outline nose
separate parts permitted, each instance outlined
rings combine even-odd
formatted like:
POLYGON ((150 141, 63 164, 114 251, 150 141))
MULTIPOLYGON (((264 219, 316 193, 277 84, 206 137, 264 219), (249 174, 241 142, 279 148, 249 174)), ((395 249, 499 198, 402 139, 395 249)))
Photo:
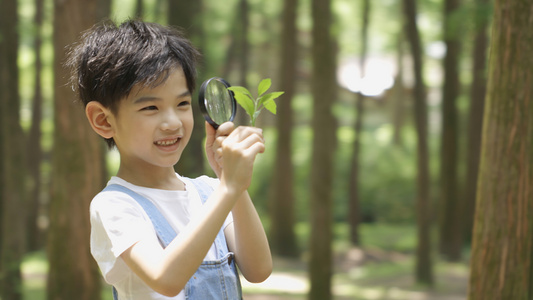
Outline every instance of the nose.
POLYGON ((160 127, 162 131, 175 131, 181 128, 183 124, 181 119, 177 111, 173 110, 169 110, 162 114, 162 119, 160 127))

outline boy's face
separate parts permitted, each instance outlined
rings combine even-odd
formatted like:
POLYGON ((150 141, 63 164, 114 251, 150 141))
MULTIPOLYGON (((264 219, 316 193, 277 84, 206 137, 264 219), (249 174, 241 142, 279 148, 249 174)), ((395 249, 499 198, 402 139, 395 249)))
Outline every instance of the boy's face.
POLYGON ((177 68, 172 70, 167 80, 162 84, 154 88, 134 87, 129 96, 119 102, 118 111, 113 123, 114 131, 113 138, 121 156, 121 166, 140 167, 147 171, 152 167, 171 167, 176 164, 189 140, 193 129, 193 117, 191 103, 192 97, 187 87, 186 79, 181 68, 177 68))

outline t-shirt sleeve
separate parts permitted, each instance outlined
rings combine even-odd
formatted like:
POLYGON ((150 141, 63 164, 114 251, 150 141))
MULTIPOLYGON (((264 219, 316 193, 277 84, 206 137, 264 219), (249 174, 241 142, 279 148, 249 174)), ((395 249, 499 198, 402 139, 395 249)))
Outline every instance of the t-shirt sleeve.
POLYGON ((91 203, 90 210, 91 232, 91 252, 107 281, 107 276, 112 274, 117 265, 118 258, 123 252, 142 239, 149 238, 157 238, 149 219, 147 219, 141 207, 128 195, 120 192, 106 191, 97 195, 91 203))

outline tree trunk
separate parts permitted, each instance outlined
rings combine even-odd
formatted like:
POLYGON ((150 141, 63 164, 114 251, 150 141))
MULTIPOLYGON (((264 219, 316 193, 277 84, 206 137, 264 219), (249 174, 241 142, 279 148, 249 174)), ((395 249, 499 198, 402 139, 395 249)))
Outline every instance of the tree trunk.
POLYGON ((248 83, 247 82, 247 74, 249 66, 249 44, 248 40, 249 20, 249 9, 248 0, 239 0, 239 18, 241 21, 240 26, 240 46, 239 67, 239 76, 240 74, 239 84, 246 87, 248 83))
POLYGON ((488 14, 484 14, 482 9, 490 5, 489 0, 476 0, 476 11, 478 12, 474 19, 477 20, 474 41, 474 46, 472 54, 473 65, 472 69, 473 75, 473 80, 471 85, 470 94, 471 101, 469 110, 468 129, 467 164, 467 170, 465 192, 465 221, 464 225, 465 239, 467 242, 471 242, 472 234, 475 204, 480 156, 481 140, 482 127, 486 88, 486 65, 488 41, 487 27, 490 16, 488 14))
MULTIPOLYGON (((180 160, 176 166, 176 169, 179 173, 189 177, 196 177, 205 173, 204 166, 204 150, 203 139, 205 135, 204 124, 204 119, 200 111, 197 101, 193 101, 194 126, 195 128, 188 144, 184 151, 180 160)), ((201 26, 201 1, 192 1, 170 0, 168 3, 169 7, 168 14, 168 19, 169 25, 176 26, 184 29, 187 36, 192 41, 200 41, 202 29, 201 26)), ((199 81, 197 87, 202 83, 199 81)))
POLYGON ((136 18, 138 18, 142 20, 144 15, 144 9, 143 0, 136 0, 135 13, 136 18))
POLYGON ((1 203, 0 216, 1 227, 0 238, 0 299, 18 300, 22 298, 22 284, 20 267, 25 248, 25 192, 26 185, 25 166, 25 139, 20 123, 19 73, 17 63, 19 39, 18 34, 17 0, 4 0, 0 12, 0 71, 0 149, 2 164, 2 188, 0 192, 1 203))
POLYGON ((42 70, 41 49, 42 42, 41 29, 43 21, 44 9, 43 0, 36 0, 35 3, 36 10, 34 20, 35 37, 34 40, 35 62, 35 74, 34 93, 32 103, 32 118, 30 131, 28 141, 26 146, 27 150, 28 174, 31 180, 31 187, 27 212, 27 231, 26 238, 29 251, 41 249, 41 246, 44 241, 42 237, 43 235, 37 223, 38 216, 41 205, 40 197, 42 180, 41 179, 41 164, 42 160, 41 133, 42 107, 43 98, 42 95, 41 74, 42 70))
POLYGON ((441 180, 440 189, 440 224, 439 247, 440 253, 450 261, 459 261, 461 257, 462 243, 462 237, 461 233, 463 220, 463 207, 459 198, 457 175, 458 155, 458 129, 457 131, 458 116, 456 102, 459 95, 459 59, 460 45, 458 28, 454 27, 457 22, 453 22, 453 18, 459 7, 459 0, 444 0, 444 39, 446 46, 446 54, 444 60, 444 79, 442 101, 442 127, 440 160, 441 164, 440 169, 440 176, 441 180))
POLYGON ((404 73, 404 59, 405 37, 404 30, 398 33, 396 44, 397 50, 397 57, 398 69, 391 92, 391 97, 393 102, 392 107, 393 112, 392 115, 392 121, 394 130, 393 135, 393 144, 400 147, 403 145, 402 132, 405 116, 406 96, 403 71, 404 73))
POLYGON ((168 0, 168 23, 169 25, 181 27, 192 41, 196 41, 201 33, 201 21, 200 14, 202 5, 202 1, 192 1, 172 0, 168 0))
POLYGON ((337 95, 336 70, 336 57, 333 41, 330 33, 332 17, 330 0, 312 0, 312 18, 313 22, 312 37, 312 57, 313 67, 312 80, 313 110, 312 127, 314 135, 313 141, 311 179, 311 224, 310 251, 310 267, 309 265, 311 287, 309 295, 309 300, 326 300, 331 299, 332 257, 332 201, 333 159, 336 143, 336 123, 332 111, 332 107, 337 95))
POLYGON ((89 205, 91 200, 102 188, 102 162, 103 151, 101 139, 92 130, 87 121, 82 107, 74 103, 75 96, 67 81, 69 74, 61 65, 65 60, 65 47, 77 40, 81 32, 91 27, 97 18, 97 0, 60 1, 56 0, 54 7, 54 72, 55 76, 54 127, 54 145, 52 159, 52 181, 50 212, 50 223, 48 241, 49 274, 48 279, 48 300, 73 299, 100 299, 100 275, 95 262, 91 256, 89 242, 90 238, 89 205))
POLYGON ((111 0, 98 0, 97 9, 96 16, 97 14, 97 20, 103 20, 109 18, 111 14, 111 0))
MULTIPOLYGON (((360 223, 360 217, 359 192, 360 154, 362 130, 364 114, 364 102, 365 98, 363 94, 360 92, 356 94, 356 119, 354 127, 355 137, 353 147, 352 158, 350 166, 349 187, 349 211, 348 216, 350 227, 350 240, 353 245, 361 245, 360 236, 358 231, 358 227, 360 223)), ((360 62, 359 67, 361 71, 361 78, 365 77, 365 67, 368 44, 368 33, 370 10, 370 0, 363 0, 361 39, 361 45, 360 62)))
MULTIPOLYGON (((239 75, 239 79, 238 84, 247 88, 248 84, 247 79, 247 75, 249 67, 249 62, 250 50, 248 38, 249 24, 249 7, 248 0, 238 0, 238 17, 237 21, 238 35, 238 48, 237 53, 239 53, 238 57, 239 75)), ((247 116, 242 107, 239 104, 237 108, 238 112, 236 117, 236 121, 241 124, 248 124, 248 120, 247 116)))
POLYGON ((414 94, 414 107, 415 125, 417 133, 417 194, 416 203, 417 219, 418 241, 416 253, 416 263, 415 274, 417 282, 424 284, 433 285, 433 276, 431 256, 430 225, 431 214, 429 204, 429 175, 427 129, 427 112, 426 93, 422 73, 422 60, 421 43, 416 21, 417 10, 416 5, 416 0, 403 0, 404 11, 406 18, 406 29, 407 35, 411 49, 415 79, 414 94))
POLYGON ((276 148, 276 156, 273 181, 273 187, 271 213, 270 243, 273 253, 283 256, 295 257, 299 254, 294 227, 295 223, 295 201, 293 185, 293 177, 294 171, 292 159, 292 142, 293 114, 291 104, 295 88, 297 61, 297 38, 296 21, 298 0, 288 0, 284 2, 283 19, 281 60, 279 77, 281 88, 285 93, 278 102, 277 125, 278 138, 276 148))
POLYGON ((533 3, 528 0, 496 0, 494 10, 494 18, 489 67, 489 78, 483 124, 482 149, 479 173, 475 222, 474 226, 469 299, 499 299, 528 300, 533 298, 533 196, 531 189, 533 185, 533 77, 531 73, 533 66, 533 30, 533 17, 533 3))

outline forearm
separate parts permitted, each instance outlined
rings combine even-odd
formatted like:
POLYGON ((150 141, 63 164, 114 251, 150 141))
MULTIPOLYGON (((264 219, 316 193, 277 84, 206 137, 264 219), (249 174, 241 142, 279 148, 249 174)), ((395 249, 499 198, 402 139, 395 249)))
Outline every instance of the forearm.
POLYGON ((252 202, 247 192, 238 199, 232 211, 234 221, 233 226, 233 238, 230 244, 230 249, 236 253, 236 260, 242 273, 247 280, 251 282, 261 282, 267 279, 272 271, 272 260, 268 241, 260 219, 252 202))

